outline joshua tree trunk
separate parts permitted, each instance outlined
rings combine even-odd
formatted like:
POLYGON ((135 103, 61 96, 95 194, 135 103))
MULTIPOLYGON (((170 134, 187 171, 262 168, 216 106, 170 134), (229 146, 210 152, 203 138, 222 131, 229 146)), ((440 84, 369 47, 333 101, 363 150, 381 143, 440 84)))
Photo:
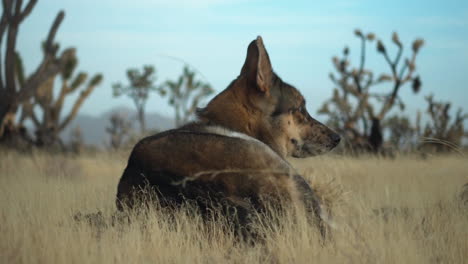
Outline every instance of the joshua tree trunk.
POLYGON ((137 111, 139 123, 140 123, 140 130, 142 134, 145 133, 146 129, 145 115, 144 106, 142 107, 138 107, 137 111))
POLYGON ((380 120, 376 118, 373 118, 372 121, 371 132, 368 140, 372 151, 376 153, 380 151, 383 142, 382 129, 380 124, 380 120))
POLYGON ((1 119, 0 130, 0 135, 8 134, 10 133, 14 133, 15 124, 17 108, 18 108, 14 103, 4 102, 6 103, 2 102, 5 101, 3 99, 1 103, 0 101, 0 115, 1 119))
POLYGON ((176 127, 178 127, 182 125, 180 112, 180 108, 177 104, 175 107, 175 123, 176 127))

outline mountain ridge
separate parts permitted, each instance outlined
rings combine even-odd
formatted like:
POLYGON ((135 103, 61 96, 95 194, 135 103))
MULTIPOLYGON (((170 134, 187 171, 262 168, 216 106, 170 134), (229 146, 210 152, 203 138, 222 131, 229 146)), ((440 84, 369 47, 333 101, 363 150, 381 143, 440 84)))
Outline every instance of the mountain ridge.
MULTIPOLYGON (((131 121, 133 131, 139 131, 139 125, 136 118, 137 114, 134 109, 124 106, 117 106, 97 116, 93 116, 88 114, 78 114, 76 118, 67 126, 61 134, 61 138, 66 142, 70 140, 73 130, 79 127, 81 131, 84 143, 101 147, 105 145, 109 140, 109 135, 106 131, 106 127, 110 126, 110 117, 115 113, 120 113, 126 117, 127 119, 131 121)), ((146 113, 146 121, 147 129, 150 130, 163 131, 174 127, 174 119, 162 115, 156 112, 152 112, 150 113, 146 113)))

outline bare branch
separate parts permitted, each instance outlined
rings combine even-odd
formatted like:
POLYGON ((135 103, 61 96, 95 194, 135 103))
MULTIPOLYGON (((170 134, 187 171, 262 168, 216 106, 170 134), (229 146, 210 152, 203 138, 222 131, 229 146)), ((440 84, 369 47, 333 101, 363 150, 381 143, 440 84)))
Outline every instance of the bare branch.
POLYGON ((413 54, 409 63, 405 63, 409 70, 405 78, 403 78, 404 74, 403 70, 400 74, 401 74, 401 80, 406 81, 410 80, 413 72, 414 72, 415 68, 415 62, 417 54, 416 52, 413 52, 413 54), (411 67, 409 66, 412 65, 411 67))
POLYGON ((2 67, 3 65, 1 48, 2 46, 3 38, 5 30, 6 30, 7 22, 6 10, 3 10, 2 16, 0 20, 0 91, 4 89, 5 88, 5 84, 3 80, 3 71, 2 67))
POLYGON ((400 59, 403 52, 403 45, 398 45, 398 51, 395 59, 393 63, 394 66, 395 64, 395 68, 399 63, 400 59))
POLYGON ((6 17, 6 18, 9 22, 12 18, 11 10, 12 8, 12 0, 3 0, 3 5, 4 13, 6 17))
POLYGON ((18 30, 18 24, 15 20, 17 19, 13 18, 8 22, 7 40, 5 52, 5 82, 7 92, 13 95, 16 91, 15 74, 15 60, 16 42, 18 30))
POLYGON ((86 89, 82 91, 79 97, 75 102, 70 112, 60 125, 58 129, 58 131, 62 131, 65 127, 67 127, 71 121, 75 118, 78 113, 78 111, 81 106, 87 97, 92 93, 95 88, 99 83, 96 83, 90 82, 86 88, 86 89))
POLYGON ((14 17, 15 23, 19 23, 20 21, 19 19, 20 17, 22 4, 22 0, 16 0, 15 3, 16 4, 15 7, 14 17))
POLYGON ((360 83, 363 72, 365 61, 365 47, 366 39, 362 34, 361 37, 361 50, 360 65, 359 70, 357 76, 354 76, 354 78, 358 92, 361 93, 362 93, 361 83, 360 83))
POLYGON ((62 84, 61 89, 57 98, 54 105, 53 104, 53 108, 58 109, 62 109, 63 105, 63 104, 65 100, 66 95, 69 94, 69 89, 67 85, 66 80, 62 80, 62 84))
POLYGON ((404 80, 403 77, 405 72, 408 66, 408 64, 406 63, 401 67, 399 75, 398 80, 401 80, 401 82, 405 82, 406 81, 406 77, 404 80))
POLYGON ((51 55, 52 48, 56 33, 57 33, 58 29, 64 18, 65 14, 63 10, 57 14, 57 15, 49 31, 48 36, 45 43, 45 52, 46 52, 45 56, 51 55))
POLYGON ((392 73, 395 79, 399 78, 398 77, 395 66, 391 61, 389 57, 387 52, 385 50, 383 53, 385 59, 389 65, 392 71, 392 73))
POLYGON ((21 23, 28 15, 29 15, 36 4, 37 2, 37 0, 30 0, 23 11, 24 12, 21 12, 19 19, 21 23))

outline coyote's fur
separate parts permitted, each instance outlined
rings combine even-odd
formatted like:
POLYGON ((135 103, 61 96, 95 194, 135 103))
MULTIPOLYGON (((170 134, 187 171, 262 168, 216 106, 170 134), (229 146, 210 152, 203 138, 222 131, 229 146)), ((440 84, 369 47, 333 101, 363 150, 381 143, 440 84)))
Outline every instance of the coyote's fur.
POLYGON ((303 204, 313 218, 318 220, 323 235, 322 216, 320 202, 308 184, 284 158, 288 157, 303 158, 327 152, 336 146, 340 140, 339 135, 311 117, 307 111, 305 99, 295 87, 282 81, 273 71, 268 54, 263 44, 262 38, 259 37, 248 45, 247 56, 239 76, 222 92, 210 101, 206 107, 198 111, 198 121, 179 128, 160 133, 143 139, 136 144, 128 160, 128 164, 118 185, 117 207, 121 210, 134 207, 140 202, 139 195, 141 189, 148 187, 158 198, 159 203, 163 206, 179 205, 188 200, 194 201, 203 213, 214 203, 236 208, 236 218, 241 226, 247 224, 251 211, 264 209, 267 201, 286 200, 303 204))

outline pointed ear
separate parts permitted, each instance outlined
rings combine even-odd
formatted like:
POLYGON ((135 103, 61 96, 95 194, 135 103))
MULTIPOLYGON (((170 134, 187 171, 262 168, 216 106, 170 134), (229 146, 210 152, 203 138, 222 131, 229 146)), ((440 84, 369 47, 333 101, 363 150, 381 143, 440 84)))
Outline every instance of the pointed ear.
POLYGON ((248 47, 247 55, 243 68, 242 66, 241 75, 247 77, 248 81, 256 85, 258 89, 262 92, 266 92, 269 90, 273 73, 272 67, 269 58, 268 54, 263 44, 262 38, 259 35, 256 40, 252 41, 248 47))

